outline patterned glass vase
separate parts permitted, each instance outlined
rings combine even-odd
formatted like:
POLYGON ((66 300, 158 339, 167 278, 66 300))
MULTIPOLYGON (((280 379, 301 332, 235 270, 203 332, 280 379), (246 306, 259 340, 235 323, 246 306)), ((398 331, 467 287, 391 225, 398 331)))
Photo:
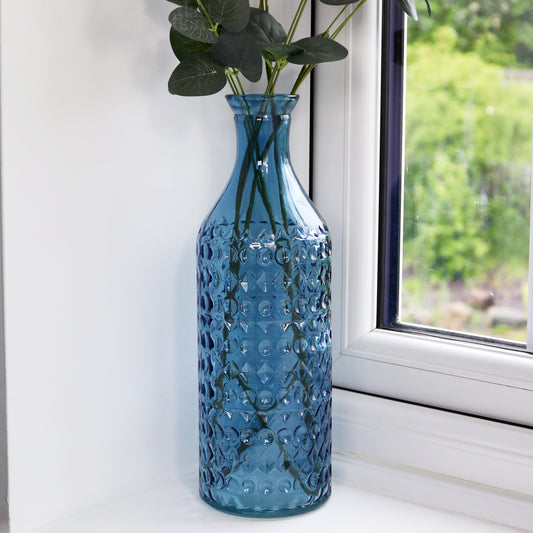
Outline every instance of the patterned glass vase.
POLYGON ((327 500, 331 490, 331 345, 330 322, 330 241, 326 225, 299 184, 290 163, 289 138, 290 114, 298 99, 290 95, 247 95, 226 97, 234 113, 237 132, 237 157, 235 169, 223 193, 201 226, 197 242, 200 450, 200 495, 210 505, 224 511, 241 515, 262 517, 287 516, 311 510, 327 500))

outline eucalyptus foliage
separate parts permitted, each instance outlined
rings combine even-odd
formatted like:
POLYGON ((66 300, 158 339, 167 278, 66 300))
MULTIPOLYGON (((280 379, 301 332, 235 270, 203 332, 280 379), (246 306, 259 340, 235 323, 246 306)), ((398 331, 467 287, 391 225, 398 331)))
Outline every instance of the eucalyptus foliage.
MULTIPOLYGON (((274 95, 280 72, 290 64, 299 65, 300 69, 290 94, 295 94, 301 84, 318 63, 337 61, 345 58, 349 51, 335 39, 351 18, 367 0, 318 0, 326 5, 339 6, 339 11, 329 26, 321 33, 294 41, 296 29, 309 2, 305 0, 295 2, 295 14, 287 32, 269 11, 269 0, 259 0, 259 7, 251 6, 249 0, 167 0, 178 6, 169 14, 171 48, 180 62, 172 74, 168 85, 170 93, 185 96, 199 96, 212 94, 221 90, 228 84, 234 94, 244 94, 240 74, 251 82, 259 82, 266 73, 264 95, 274 95)), ((406 14, 417 20, 417 13, 414 0, 396 0, 406 14)), ((430 9, 429 0, 425 0, 429 13, 430 9)))

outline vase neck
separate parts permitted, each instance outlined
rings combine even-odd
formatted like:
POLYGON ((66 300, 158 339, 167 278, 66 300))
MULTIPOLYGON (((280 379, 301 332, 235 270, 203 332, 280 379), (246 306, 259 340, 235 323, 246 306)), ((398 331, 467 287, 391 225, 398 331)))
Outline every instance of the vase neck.
POLYGON ((236 163, 240 169, 244 165, 250 164, 254 167, 260 167, 264 176, 276 171, 276 166, 281 163, 290 164, 289 140, 290 115, 267 115, 252 117, 237 115, 235 119, 237 134, 237 159, 236 163))
POLYGON ((234 113, 237 133, 237 153, 236 164, 230 179, 215 208, 216 212, 232 214, 228 216, 234 223, 236 234, 244 234, 253 221, 263 221, 267 230, 275 234, 280 227, 287 227, 298 216, 295 202, 306 204, 305 195, 296 177, 289 158, 289 136, 290 114, 296 103, 298 97, 289 95, 279 95, 267 97, 260 95, 228 96, 227 98, 234 113))
POLYGON ((265 178, 272 173, 279 174, 281 165, 290 165, 289 141, 290 113, 296 104, 298 97, 291 95, 279 95, 266 97, 262 95, 243 95, 227 97, 230 105, 234 112, 237 135, 237 157, 236 166, 240 169, 247 168, 259 170, 265 178))

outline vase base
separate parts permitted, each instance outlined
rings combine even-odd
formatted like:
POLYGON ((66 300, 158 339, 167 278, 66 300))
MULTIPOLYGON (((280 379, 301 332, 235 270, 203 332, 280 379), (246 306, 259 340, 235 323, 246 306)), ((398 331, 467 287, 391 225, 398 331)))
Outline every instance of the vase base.
POLYGON ((200 491, 200 496, 203 501, 210 506, 215 509, 231 515, 252 518, 264 519, 275 518, 283 518, 307 513, 317 509, 326 503, 329 499, 332 491, 330 490, 318 500, 308 504, 293 508, 265 509, 255 510, 251 508, 246 508, 242 509, 236 507, 223 505, 209 498, 200 491))

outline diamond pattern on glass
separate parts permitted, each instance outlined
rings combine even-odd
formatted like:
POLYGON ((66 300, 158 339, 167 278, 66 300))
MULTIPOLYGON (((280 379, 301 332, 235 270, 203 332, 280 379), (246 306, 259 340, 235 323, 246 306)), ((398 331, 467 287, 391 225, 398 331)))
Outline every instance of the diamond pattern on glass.
POLYGON ((200 357, 199 369, 201 490, 221 505, 257 511, 275 509, 277 497, 283 497, 283 505, 296 508, 318 499, 329 491, 331 439, 330 415, 331 389, 330 367, 331 361, 329 290, 330 270, 330 243, 326 232, 310 239, 297 229, 280 237, 264 231, 240 240, 238 254, 228 251, 232 240, 227 229, 206 226, 202 229, 198 242, 198 313, 200 357))

